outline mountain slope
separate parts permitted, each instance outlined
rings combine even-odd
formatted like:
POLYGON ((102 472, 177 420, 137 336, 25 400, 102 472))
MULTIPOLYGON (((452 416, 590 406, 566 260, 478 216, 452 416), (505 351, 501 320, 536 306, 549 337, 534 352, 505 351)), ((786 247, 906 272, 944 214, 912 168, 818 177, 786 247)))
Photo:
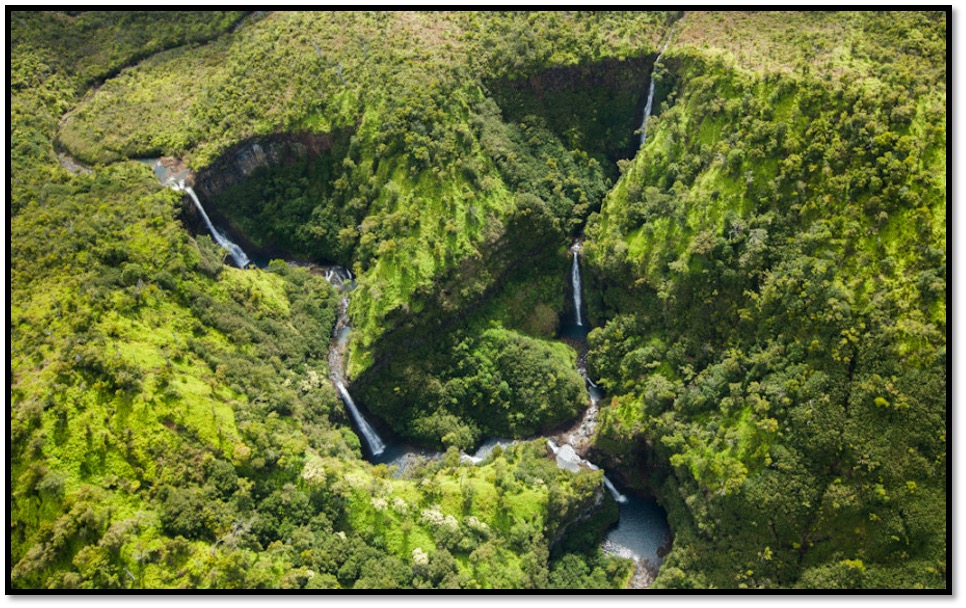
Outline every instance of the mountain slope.
POLYGON ((609 502, 575 542, 554 543, 599 504, 600 473, 567 474, 554 468, 540 443, 524 444, 475 469, 459 463, 458 451, 497 433, 526 437, 572 418, 586 399, 571 350, 555 338, 568 309, 569 244, 583 236, 591 376, 607 389, 592 453, 627 486, 656 496, 667 509, 676 538, 656 587, 946 587, 946 14, 934 12, 502 12, 12 13, 11 18, 11 577, 16 587, 236 586, 421 587, 619 586, 628 580, 628 564, 599 553, 601 532, 617 511, 609 502), (354 393, 398 435, 428 446, 451 446, 447 456, 400 477, 366 462, 329 378, 326 357, 339 297, 319 275, 278 262, 250 272, 223 266, 224 253, 206 236, 191 236, 192 212, 136 159, 158 155, 185 162, 213 218, 267 256, 342 264, 354 270, 348 371, 354 393), (646 146, 635 149, 651 76, 656 84, 646 146))
POLYGON ((945 586, 946 378, 945 70, 941 50, 945 27, 942 15, 869 15, 776 17, 688 15, 667 57, 664 107, 650 129, 647 145, 629 166, 590 224, 588 253, 597 283, 590 296, 592 314, 605 324, 591 336, 590 364, 613 395, 597 445, 625 463, 634 458, 635 446, 651 445, 677 529, 677 542, 657 585, 945 586), (774 50, 803 28, 799 20, 821 32, 838 31, 837 45, 776 56, 774 50), (868 64, 886 52, 869 44, 870 30, 922 42, 893 49, 890 63, 868 64), (707 50, 721 39, 713 24, 734 43, 707 50))

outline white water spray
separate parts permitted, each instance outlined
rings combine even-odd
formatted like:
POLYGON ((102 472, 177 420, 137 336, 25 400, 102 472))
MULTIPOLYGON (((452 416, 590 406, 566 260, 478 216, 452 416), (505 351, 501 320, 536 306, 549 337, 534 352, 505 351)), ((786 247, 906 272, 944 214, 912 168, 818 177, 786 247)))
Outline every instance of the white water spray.
POLYGON ((375 430, 371 427, 362 414, 358 409, 343 383, 340 381, 336 381, 336 387, 340 395, 350 412, 355 422, 367 444, 369 449, 373 456, 378 456, 382 454, 385 449, 385 445, 375 430))
POLYGON ((653 65, 650 79, 649 90, 644 112, 644 115, 641 127, 641 140, 640 147, 644 146, 647 134, 647 123, 652 111, 655 88, 655 76, 659 64, 669 44, 675 28, 680 20, 672 25, 667 37, 653 65))
POLYGON ((344 383, 344 355, 343 351, 350 328, 348 311, 349 299, 345 291, 347 277, 351 277, 351 273, 347 269, 337 266, 333 266, 326 270, 326 279, 335 287, 343 291, 340 301, 338 318, 334 331, 334 340, 330 348, 328 359, 330 369, 331 379, 337 391, 350 413, 361 436, 373 457, 379 457, 386 449, 386 445, 355 404, 344 383))
POLYGON ((603 478, 603 482, 605 486, 609 491, 614 498, 616 502, 624 504, 628 501, 627 497, 620 493, 609 479, 604 474, 603 478))
POLYGON ((251 264, 250 260, 243 250, 214 227, 196 194, 191 186, 185 186, 184 181, 180 181, 174 189, 187 192, 193 201, 197 209, 200 213, 214 239, 220 246, 228 251, 232 259, 239 268, 246 268, 251 264))
MULTIPOLYGON (((564 443, 559 446, 551 439, 547 439, 547 444, 549 448, 556 457, 557 467, 576 472, 583 468, 589 469, 595 471, 600 470, 598 466, 579 456, 570 444, 564 443)), ((628 502, 627 497, 620 493, 606 475, 603 475, 603 484, 617 502, 622 504, 628 502)))
POLYGON ((571 248, 573 255, 573 261, 571 274, 572 282, 574 304, 576 315, 576 326, 583 326, 581 314, 582 299, 581 292, 582 290, 579 263, 580 242, 576 242, 571 248))
POLYGON ((503 439, 489 439, 480 446, 473 455, 461 453, 461 461, 467 462, 476 465, 486 460, 495 448, 499 447, 504 450, 521 442, 519 440, 503 439))

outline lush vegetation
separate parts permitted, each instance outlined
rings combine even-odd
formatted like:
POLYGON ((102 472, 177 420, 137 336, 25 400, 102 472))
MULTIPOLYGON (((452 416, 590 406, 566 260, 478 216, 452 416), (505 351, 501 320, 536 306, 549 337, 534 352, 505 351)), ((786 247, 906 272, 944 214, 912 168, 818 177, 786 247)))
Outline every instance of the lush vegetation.
MULTIPOLYGON (((545 38, 515 41, 523 55, 506 55, 507 45, 533 28, 511 14, 439 13, 279 13, 271 14, 201 48, 180 48, 154 56, 103 84, 96 94, 67 114, 59 137, 79 160, 91 162, 163 154, 182 157, 194 168, 206 167, 241 140, 277 132, 352 133, 348 146, 333 153, 334 163, 304 171, 300 180, 287 180, 285 172, 242 186, 247 192, 224 193, 228 203, 217 207, 240 227, 255 227, 252 241, 352 262, 361 279, 353 307, 354 336, 350 369, 355 376, 373 363, 378 340, 411 310, 420 311, 436 290, 436 281, 469 260, 493 253, 486 245, 502 236, 502 225, 519 206, 517 192, 540 196, 569 231, 584 219, 610 186, 598 151, 574 148, 576 140, 561 141, 552 131, 561 128, 559 116, 536 108, 504 125, 498 108, 488 99, 486 81, 494 75, 520 78, 526 64, 534 69, 642 55, 652 48, 666 21, 666 15, 546 16, 545 38), (609 29, 607 53, 593 44, 553 41, 558 25, 583 40, 595 39, 609 29), (246 215, 257 201, 265 201, 264 210, 285 204, 285 218, 246 215), (301 226, 286 238, 278 234, 295 223, 301 226)), ((640 92, 641 82, 613 84, 618 89, 640 92)), ((628 107, 635 100, 624 94, 614 108, 628 107)), ((585 100, 576 100, 568 106, 586 114, 585 100)))
MULTIPOLYGON (((88 83, 163 47, 211 37, 214 21, 159 16, 16 14, 11 87, 11 416, 10 577, 16 588, 265 587, 299 588, 616 586, 630 576, 626 562, 602 556, 593 538, 557 543, 577 518, 593 515, 602 525, 616 517, 613 504, 601 511, 600 473, 571 474, 556 468, 541 441, 496 453, 482 466, 459 464, 458 453, 409 469, 404 477, 361 460, 359 441, 330 383, 327 357, 339 295, 317 274, 274 261, 265 271, 241 271, 224 265, 225 253, 206 236, 190 237, 179 218, 185 207, 178 193, 162 188, 144 163, 125 161, 78 170, 75 163, 59 164, 54 139, 71 128, 57 119, 76 105, 88 83), (111 48, 78 51, 77 71, 69 50, 87 31, 84 45, 116 40, 111 48), (132 19, 149 21, 158 37, 131 36, 132 19)), ((194 46, 165 52, 190 56, 194 46)), ((225 38, 195 50, 204 55, 225 38)), ((84 162, 110 158, 77 154, 84 162)))
MULTIPOLYGON (((946 580, 946 379, 945 16, 906 14, 835 18, 836 27, 850 27, 851 58, 829 53, 788 59, 793 70, 772 70, 770 50, 789 30, 762 28, 771 21, 743 17, 730 24, 732 39, 744 41, 736 60, 756 68, 752 73, 737 68, 731 56, 696 55, 688 44, 670 50, 665 78, 666 100, 643 149, 590 223, 588 253, 594 267, 596 288, 590 288, 591 310, 603 326, 591 334, 591 366, 614 396, 603 420, 597 446, 621 462, 632 462, 645 444, 664 465, 661 492, 672 512, 677 541, 656 584, 666 586, 943 587, 946 580), (903 57, 857 79, 855 62, 882 55, 862 30, 922 41, 919 46, 888 50, 903 57), (748 45, 762 46, 762 66, 748 45)), ((693 45, 711 17, 699 14, 683 24, 682 39, 693 45)), ((798 17, 821 29, 829 17, 798 17)))
POLYGON ((601 531, 618 515, 595 473, 557 470, 542 440, 520 444, 476 466, 460 463, 459 452, 493 436, 530 437, 575 417, 587 399, 571 348, 554 337, 567 308, 568 242, 584 231, 591 373, 607 389, 593 454, 628 485, 660 497, 676 536, 656 587, 946 587, 946 15, 940 13, 672 13, 638 12, 350 12, 189 13, 15 12, 10 17, 10 479, 11 581, 15 587, 418 587, 618 587, 628 583, 630 564, 600 552, 601 531), (277 261, 260 271, 233 270, 210 238, 185 231, 183 201, 134 158, 176 156, 195 171, 213 216, 229 224, 244 244, 271 255, 343 263, 354 270, 348 369, 354 394, 398 436, 448 452, 400 471, 367 463, 329 378, 327 355, 340 297, 318 274, 277 261), (657 97, 645 148, 635 149, 656 50, 670 34, 671 44, 656 71, 657 97), (247 173, 235 159, 255 144, 287 150, 247 173))

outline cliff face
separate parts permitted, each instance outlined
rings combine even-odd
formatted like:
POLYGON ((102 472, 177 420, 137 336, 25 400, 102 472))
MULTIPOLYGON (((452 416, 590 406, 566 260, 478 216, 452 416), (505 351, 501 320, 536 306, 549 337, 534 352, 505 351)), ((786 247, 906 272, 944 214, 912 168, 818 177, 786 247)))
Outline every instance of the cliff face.
POLYGON ((215 162, 196 173, 193 177, 195 190, 206 199, 213 199, 220 193, 252 176, 258 169, 272 169, 332 151, 334 138, 331 134, 294 133, 255 137, 241 142, 230 148, 215 162))
POLYGON ((340 260, 337 250, 335 233, 338 229, 357 224, 357 217, 338 217, 335 232, 321 236, 316 232, 299 230, 310 222, 317 207, 339 211, 340 206, 332 201, 330 184, 345 155, 350 130, 337 130, 331 134, 285 133, 249 138, 229 148, 209 165, 192 174, 189 178, 213 221, 228 232, 234 240, 258 257, 312 260, 340 260), (308 179, 313 185, 307 188, 308 179))
POLYGON ((520 122, 531 116, 539 117, 553 133, 571 149, 580 149, 609 164, 635 155, 637 138, 633 133, 640 126, 655 54, 626 59, 609 58, 598 62, 544 69, 523 78, 488 82, 488 89, 510 122, 520 122))

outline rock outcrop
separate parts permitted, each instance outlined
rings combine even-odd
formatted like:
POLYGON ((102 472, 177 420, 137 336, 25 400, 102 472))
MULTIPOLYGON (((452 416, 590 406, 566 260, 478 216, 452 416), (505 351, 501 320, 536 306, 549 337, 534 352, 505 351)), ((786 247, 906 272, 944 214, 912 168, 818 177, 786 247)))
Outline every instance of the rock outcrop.
POLYGON ((331 134, 291 133, 255 137, 238 143, 227 150, 217 161, 194 174, 194 188, 204 199, 211 199, 224 190, 245 180, 259 169, 277 167, 332 151, 335 136, 331 134))

